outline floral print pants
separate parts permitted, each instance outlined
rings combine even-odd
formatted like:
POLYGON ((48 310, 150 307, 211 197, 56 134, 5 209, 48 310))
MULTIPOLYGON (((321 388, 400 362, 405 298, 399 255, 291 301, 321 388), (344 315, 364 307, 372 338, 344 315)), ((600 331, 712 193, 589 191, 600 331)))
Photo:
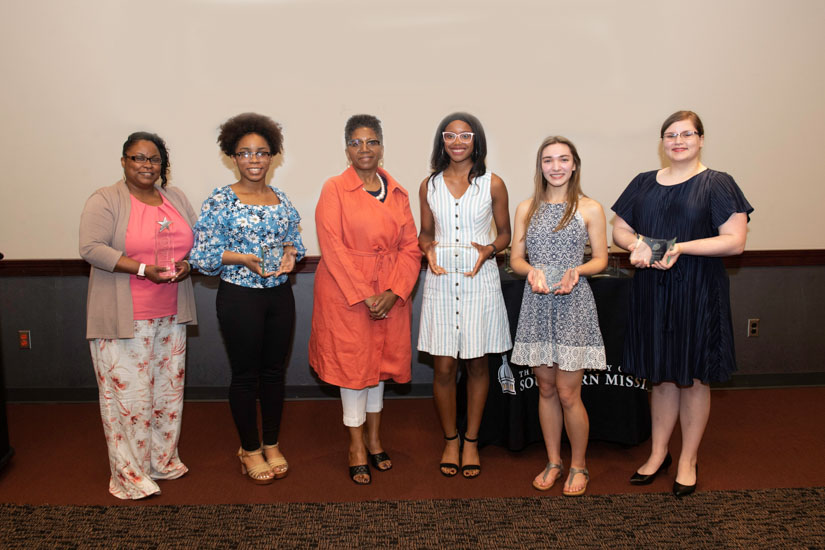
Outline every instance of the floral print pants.
POLYGON ((89 342, 99 390, 99 399, 104 432, 108 448, 111 474, 109 492, 120 499, 138 499, 161 492, 155 479, 175 479, 186 473, 188 469, 179 459, 177 449, 182 415, 186 343, 185 325, 178 325, 174 315, 155 319, 134 321, 134 339, 94 339, 89 342))

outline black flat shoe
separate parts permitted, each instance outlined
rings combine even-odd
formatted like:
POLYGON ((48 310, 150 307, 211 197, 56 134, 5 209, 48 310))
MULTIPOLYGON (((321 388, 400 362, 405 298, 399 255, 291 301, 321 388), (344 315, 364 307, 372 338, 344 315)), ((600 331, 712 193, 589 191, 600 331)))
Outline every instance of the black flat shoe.
POLYGON ((369 467, 367 464, 349 466, 349 474, 352 481, 358 485, 369 485, 371 482, 371 475, 369 467), (367 477, 367 481, 360 481, 356 480, 356 476, 365 474, 367 477))
MULTIPOLYGON (((680 498, 694 493, 697 485, 697 483, 690 485, 684 485, 674 481, 673 487, 672 491, 675 497, 680 498)), ((696 466, 696 480, 698 483, 698 463, 696 466)))
POLYGON ((669 452, 668 452, 660 467, 652 474, 640 474, 637 470, 631 477, 629 482, 633 485, 647 485, 653 482, 658 474, 668 469, 672 463, 672 458, 669 452))
POLYGON ((374 468, 379 471, 387 471, 393 468, 391 463, 388 467, 381 468, 380 464, 384 462, 390 462, 391 460, 389 456, 386 452, 382 451, 374 454, 368 453, 369 460, 374 468))

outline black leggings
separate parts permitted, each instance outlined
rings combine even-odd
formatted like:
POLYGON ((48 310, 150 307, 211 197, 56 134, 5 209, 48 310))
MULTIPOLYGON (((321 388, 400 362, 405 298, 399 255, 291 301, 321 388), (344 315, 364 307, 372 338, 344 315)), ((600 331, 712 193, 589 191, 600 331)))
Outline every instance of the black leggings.
POLYGON ((229 359, 232 374, 228 397, 232 414, 243 448, 248 451, 258 449, 260 445, 257 422, 256 397, 260 396, 263 444, 270 445, 277 444, 283 407, 286 360, 294 330, 295 310, 294 297, 289 283, 266 289, 242 287, 221 280, 217 294, 216 303, 217 316, 229 359))

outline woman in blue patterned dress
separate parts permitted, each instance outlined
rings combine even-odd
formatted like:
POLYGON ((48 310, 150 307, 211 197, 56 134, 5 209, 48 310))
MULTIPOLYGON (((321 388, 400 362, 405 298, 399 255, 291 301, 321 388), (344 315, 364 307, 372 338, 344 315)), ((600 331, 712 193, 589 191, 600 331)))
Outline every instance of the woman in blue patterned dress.
POLYGON ((702 122, 693 111, 679 111, 667 117, 660 129, 663 152, 670 166, 637 175, 612 207, 617 215, 613 230, 613 242, 631 252, 630 260, 636 269, 633 280, 623 363, 624 371, 651 381, 652 447, 648 459, 631 477, 630 484, 647 485, 670 466, 669 440, 678 419, 680 423, 682 443, 673 490, 674 496, 681 497, 693 493, 697 483, 697 454, 710 412, 710 382, 727 380, 736 368, 732 328, 728 278, 721 257, 741 254, 745 247, 749 217, 752 208, 731 176, 704 166, 701 161, 704 133, 702 122), (657 262, 644 238, 677 240, 657 262))
POLYGON ((223 152, 232 159, 239 173, 239 179, 236 183, 215 189, 203 204, 195 229, 195 242, 190 261, 203 273, 221 277, 216 300, 217 315, 230 363, 232 374, 229 392, 229 403, 241 444, 238 454, 242 471, 256 484, 267 484, 287 474, 288 465, 278 445, 278 439, 283 405, 286 358, 294 330, 295 304, 287 274, 305 254, 298 228, 300 216, 283 191, 265 183, 272 156, 281 153, 283 139, 280 126, 269 118, 255 113, 244 113, 228 120, 222 125, 218 141, 223 152), (276 257, 282 252, 279 264, 269 266, 263 257, 267 250, 276 257), (258 431, 256 397, 260 397, 262 424, 262 439, 258 431))
POLYGON ((581 387, 584 369, 606 369, 605 354, 594 301, 586 277, 603 271, 607 264, 606 222, 601 204, 583 195, 580 184, 581 162, 575 146, 564 137, 553 136, 546 138, 538 149, 534 196, 520 203, 516 210, 514 239, 511 251, 511 266, 514 272, 527 276, 522 305, 511 362, 532 367, 539 387, 539 416, 548 457, 546 468, 533 479, 533 486, 540 491, 549 490, 564 473, 560 454, 562 426, 566 429, 571 448, 571 466, 562 493, 567 496, 578 496, 585 492, 590 478, 585 461, 589 430, 589 420, 581 398, 581 387), (582 264, 585 243, 589 238, 592 251, 592 259, 582 264))
POLYGON ((418 348, 434 356, 434 398, 446 441, 440 465, 441 474, 450 477, 457 474, 460 453, 462 475, 467 478, 479 476, 478 432, 487 395, 489 382, 487 353, 503 353, 512 347, 495 255, 510 243, 510 226, 507 190, 502 179, 486 170, 486 138, 479 119, 466 113, 453 113, 442 120, 435 137, 431 161, 431 174, 420 185, 421 229, 418 244, 426 256, 429 266, 425 281, 418 348), (467 427, 461 454, 456 421, 456 379, 459 357, 465 360, 467 372, 467 427), (495 222, 496 234, 491 236, 491 222, 495 222))

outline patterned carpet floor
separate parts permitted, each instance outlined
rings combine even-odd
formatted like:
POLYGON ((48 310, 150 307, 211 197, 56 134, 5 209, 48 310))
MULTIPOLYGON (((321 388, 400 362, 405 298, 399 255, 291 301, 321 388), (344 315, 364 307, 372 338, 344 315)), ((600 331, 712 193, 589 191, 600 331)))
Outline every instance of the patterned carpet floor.
POLYGON ((231 505, 125 506, 60 506, 0 504, 0 548, 159 548, 416 548, 420 549, 499 548, 825 548, 825 487, 804 488, 701 492, 680 500, 667 493, 584 496, 580 498, 548 497, 322 503, 286 503, 231 505))

